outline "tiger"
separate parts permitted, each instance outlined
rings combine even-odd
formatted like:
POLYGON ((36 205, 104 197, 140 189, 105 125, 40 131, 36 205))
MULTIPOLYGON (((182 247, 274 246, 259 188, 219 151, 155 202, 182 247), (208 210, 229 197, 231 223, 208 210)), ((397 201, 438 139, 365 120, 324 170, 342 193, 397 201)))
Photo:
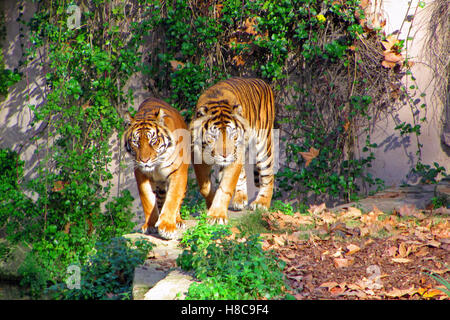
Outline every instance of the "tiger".
POLYGON ((180 113, 164 101, 154 98, 147 98, 140 106, 134 117, 128 115, 130 123, 124 134, 125 146, 126 151, 134 157, 134 174, 145 217, 145 222, 141 228, 144 233, 158 233, 163 239, 173 239, 177 237, 176 229, 183 227, 183 221, 180 215, 180 210, 187 186, 190 146, 190 138, 188 127, 180 113))
POLYGON ((270 207, 274 186, 274 161, 272 132, 275 118, 274 95, 270 86, 261 79, 235 77, 227 80, 223 80, 205 90, 200 96, 197 102, 193 119, 190 124, 190 128, 192 139, 192 151, 191 156, 200 192, 205 199, 208 210, 207 217, 212 223, 227 224, 227 210, 229 206, 236 210, 243 210, 248 204, 246 174, 244 164, 246 152, 249 146, 253 147, 256 163, 254 172, 255 185, 260 188, 256 198, 250 205, 251 209, 259 208, 266 209, 270 207), (210 175, 213 165, 220 166, 218 190, 213 190, 210 175))

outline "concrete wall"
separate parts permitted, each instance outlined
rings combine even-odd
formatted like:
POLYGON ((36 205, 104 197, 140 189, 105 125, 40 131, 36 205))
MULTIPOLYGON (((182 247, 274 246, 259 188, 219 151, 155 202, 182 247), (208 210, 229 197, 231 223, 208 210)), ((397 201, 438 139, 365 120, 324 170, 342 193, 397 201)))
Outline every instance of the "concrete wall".
MULTIPOLYGON (((445 167, 447 172, 450 172, 450 147, 441 142, 445 124, 445 113, 449 110, 448 102, 441 98, 446 95, 441 90, 447 90, 447 86, 438 86, 436 85, 449 80, 437 75, 435 71, 441 67, 429 64, 431 54, 436 54, 432 48, 427 47, 426 42, 429 36, 430 23, 433 19, 433 3, 438 1, 427 1, 424 9, 417 7, 418 1, 414 0, 408 12, 408 0, 381 0, 382 13, 386 19, 385 33, 388 35, 400 29, 399 39, 414 38, 407 43, 407 53, 414 63, 412 70, 413 74, 417 79, 415 83, 410 77, 406 76, 403 81, 408 89, 412 85, 419 87, 414 98, 418 99, 423 91, 426 95, 419 104, 427 103, 426 111, 419 108, 415 112, 414 116, 416 120, 425 116, 428 120, 422 126, 419 142, 423 145, 421 154, 423 163, 428 164, 436 162, 445 167), (407 15, 414 15, 414 19, 410 22, 404 20, 407 15)), ((379 146, 375 153, 374 167, 370 171, 376 176, 384 179, 387 185, 398 185, 402 183, 417 183, 417 177, 408 174, 417 161, 417 141, 414 135, 402 137, 394 129, 397 124, 401 122, 413 123, 413 112, 409 106, 398 104, 399 111, 395 114, 379 121, 371 137, 379 146)), ((449 51, 441 53, 446 56, 447 64, 449 51)), ((444 34, 439 34, 442 38, 444 38, 444 34)))

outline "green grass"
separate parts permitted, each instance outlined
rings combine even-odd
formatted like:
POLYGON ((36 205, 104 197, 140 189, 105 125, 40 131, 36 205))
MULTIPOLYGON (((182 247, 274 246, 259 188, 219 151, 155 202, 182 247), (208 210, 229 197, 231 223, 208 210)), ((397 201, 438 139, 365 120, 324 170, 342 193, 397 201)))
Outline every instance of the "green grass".
POLYGON ((230 220, 230 226, 238 228, 244 235, 251 235, 271 232, 268 227, 268 225, 262 218, 262 212, 264 211, 258 210, 252 211, 254 212, 249 212, 241 217, 230 220))

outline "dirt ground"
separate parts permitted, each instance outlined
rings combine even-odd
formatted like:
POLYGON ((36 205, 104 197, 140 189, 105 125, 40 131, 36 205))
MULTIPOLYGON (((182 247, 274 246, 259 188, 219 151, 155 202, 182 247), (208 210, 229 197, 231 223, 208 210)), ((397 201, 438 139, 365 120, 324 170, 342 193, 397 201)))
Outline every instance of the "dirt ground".
POLYGON ((375 208, 367 214, 356 208, 345 208, 339 212, 331 212, 323 206, 311 206, 310 215, 295 213, 292 217, 281 213, 266 213, 263 217, 275 233, 264 234, 264 250, 274 250, 279 259, 286 263, 284 270, 292 294, 298 299, 432 299, 442 300, 450 297, 444 293, 446 287, 429 275, 441 277, 449 282, 450 264, 450 219, 446 210, 436 213, 409 207, 387 214, 375 208))

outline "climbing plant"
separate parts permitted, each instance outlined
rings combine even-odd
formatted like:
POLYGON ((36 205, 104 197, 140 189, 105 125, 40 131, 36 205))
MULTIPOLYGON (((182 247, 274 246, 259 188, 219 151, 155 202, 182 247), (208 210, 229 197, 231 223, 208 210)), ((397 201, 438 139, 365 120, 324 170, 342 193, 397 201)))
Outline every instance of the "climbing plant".
MULTIPOLYGON (((45 286, 46 281, 55 282, 65 279, 67 265, 86 263, 97 242, 104 241, 131 231, 133 227, 131 207, 132 197, 127 189, 114 196, 111 192, 113 175, 110 168, 112 163, 111 140, 114 133, 120 136, 124 129, 122 113, 132 101, 132 92, 125 89, 126 81, 140 69, 142 57, 141 45, 150 25, 143 13, 147 10, 146 0, 131 5, 122 1, 57 1, 38 1, 36 13, 30 21, 21 21, 29 31, 29 43, 26 47, 25 63, 38 62, 42 69, 42 75, 45 80, 43 103, 28 106, 33 113, 32 126, 38 127, 38 134, 34 136, 41 161, 35 172, 34 178, 27 182, 21 177, 23 163, 15 156, 6 152, 7 163, 17 181, 4 188, 8 192, 2 193, 2 204, 0 208, 0 221, 7 231, 9 240, 34 243, 29 264, 40 266, 29 270, 45 270, 44 282, 40 276, 39 287, 45 286), (6 198, 7 194, 15 197, 6 198)), ((32 281, 37 278, 29 275, 23 278, 32 281)))

